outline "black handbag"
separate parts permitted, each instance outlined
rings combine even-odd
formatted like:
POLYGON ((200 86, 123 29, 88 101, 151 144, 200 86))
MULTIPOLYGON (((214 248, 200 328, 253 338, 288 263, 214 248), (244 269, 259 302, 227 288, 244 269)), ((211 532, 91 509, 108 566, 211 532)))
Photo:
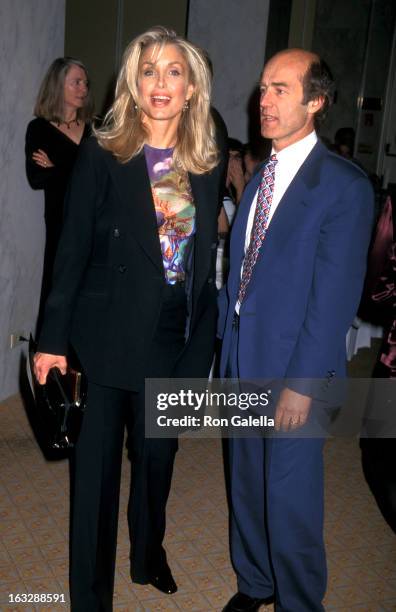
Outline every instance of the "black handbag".
POLYGON ((34 375, 34 365, 33 358, 36 351, 36 344, 30 335, 29 344, 29 361, 32 385, 35 402, 39 431, 46 447, 53 450, 66 450, 73 447, 77 441, 81 427, 86 404, 87 390, 87 382, 85 376, 80 370, 69 365, 66 374, 62 375, 58 368, 52 368, 48 374, 45 385, 40 385, 34 375))

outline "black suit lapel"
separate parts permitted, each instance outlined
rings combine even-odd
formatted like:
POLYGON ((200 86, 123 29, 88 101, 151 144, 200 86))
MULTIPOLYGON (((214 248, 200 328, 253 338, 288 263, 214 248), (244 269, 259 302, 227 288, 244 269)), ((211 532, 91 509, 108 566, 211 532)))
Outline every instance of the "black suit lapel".
MULTIPOLYGON (((130 231, 159 270, 163 273, 163 264, 154 205, 152 196, 151 187, 144 154, 142 153, 125 164, 121 164, 112 156, 107 157, 110 172, 116 191, 123 206, 123 217, 127 226, 126 231, 130 231)), ((214 193, 216 189, 218 177, 216 170, 209 174, 199 175, 189 174, 189 178, 193 197, 196 209, 196 229, 194 253, 195 264, 194 269, 194 296, 199 293, 208 275, 211 262, 211 245, 216 239, 216 226, 213 220, 217 213, 212 208, 214 204, 214 193)))
POLYGON ((208 275, 211 262, 211 245, 216 240, 216 236, 212 235, 213 231, 213 219, 214 213, 213 209, 214 201, 213 190, 216 186, 214 179, 215 172, 211 174, 199 175, 189 174, 189 178, 196 209, 196 228, 195 247, 194 294, 198 295, 208 275))
POLYGON ((163 273, 163 262, 158 234, 157 223, 150 182, 144 154, 142 153, 125 164, 119 163, 114 157, 109 157, 109 167, 116 191, 123 205, 123 219, 126 225, 125 231, 132 233, 148 256, 163 273))

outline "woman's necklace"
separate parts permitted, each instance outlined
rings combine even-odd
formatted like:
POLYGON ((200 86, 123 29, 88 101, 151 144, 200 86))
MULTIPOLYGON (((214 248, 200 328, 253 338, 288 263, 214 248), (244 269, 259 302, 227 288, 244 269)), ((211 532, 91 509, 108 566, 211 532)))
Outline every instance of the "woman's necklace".
POLYGON ((70 126, 74 123, 78 126, 80 125, 78 120, 79 119, 75 118, 69 121, 64 120, 60 122, 58 122, 58 127, 60 127, 62 125, 66 125, 67 129, 70 129, 70 126))

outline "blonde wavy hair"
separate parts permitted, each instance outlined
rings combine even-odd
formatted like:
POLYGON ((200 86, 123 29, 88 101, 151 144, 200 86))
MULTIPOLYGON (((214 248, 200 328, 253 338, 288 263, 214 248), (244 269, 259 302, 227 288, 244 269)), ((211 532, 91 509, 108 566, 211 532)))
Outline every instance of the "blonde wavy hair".
POLYGON ((102 127, 94 131, 100 145, 105 149, 111 151, 120 162, 125 163, 142 151, 144 145, 148 142, 149 134, 142 121, 142 112, 139 107, 139 96, 138 79, 140 59, 144 50, 153 45, 157 58, 165 46, 171 44, 178 48, 187 62, 189 83, 195 87, 189 102, 189 107, 182 113, 177 132, 177 142, 174 149, 174 160, 176 169, 202 175, 214 168, 218 162, 218 151, 215 139, 215 127, 210 111, 211 75, 203 50, 180 37, 174 31, 157 25, 134 39, 126 48, 116 86, 114 102, 105 117, 102 127))

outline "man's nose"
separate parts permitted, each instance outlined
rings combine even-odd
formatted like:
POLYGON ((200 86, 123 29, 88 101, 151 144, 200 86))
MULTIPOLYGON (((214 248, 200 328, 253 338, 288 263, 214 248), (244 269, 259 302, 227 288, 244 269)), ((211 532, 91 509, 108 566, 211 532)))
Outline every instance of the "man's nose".
POLYGON ((263 108, 267 107, 272 105, 272 97, 270 93, 271 92, 266 91, 265 92, 261 92, 260 97, 260 107, 263 108))

